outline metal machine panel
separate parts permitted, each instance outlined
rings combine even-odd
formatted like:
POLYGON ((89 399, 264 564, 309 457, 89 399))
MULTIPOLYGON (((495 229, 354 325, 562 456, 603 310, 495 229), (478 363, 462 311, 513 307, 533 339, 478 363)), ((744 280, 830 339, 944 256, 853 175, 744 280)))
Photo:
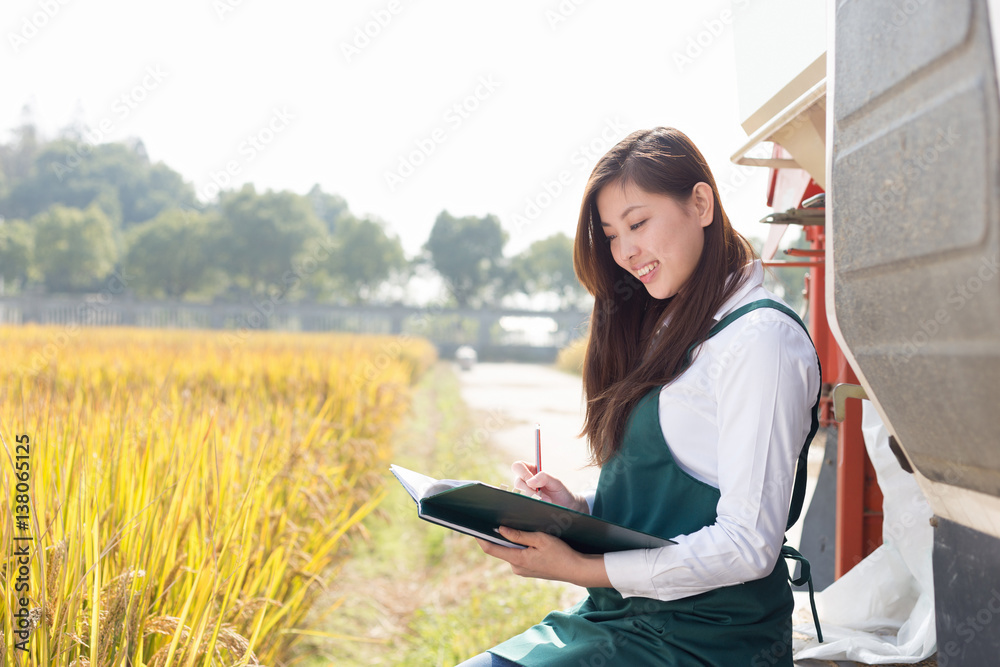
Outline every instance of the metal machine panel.
POLYGON ((928 479, 1000 497, 1000 445, 996 417, 1000 409, 1000 157, 998 94, 986 2, 893 3, 839 2, 836 12, 831 187, 828 200, 832 282, 837 325, 869 389, 914 466, 928 479), (894 19, 893 11, 912 6, 912 11, 894 19))
POLYGON ((972 24, 972 5, 971 1, 931 2, 912 0, 908 2, 838 2, 836 21, 837 54, 842 58, 835 63, 839 74, 835 113, 837 118, 845 118, 871 101, 918 74, 920 70, 936 62, 966 41, 972 24), (864 53, 863 59, 855 56, 864 53))
POLYGON ((1000 623, 1000 586, 996 578, 995 558, 1000 549, 1000 539, 967 528, 959 524, 942 519, 936 531, 934 566, 934 581, 948 583, 936 585, 937 665, 941 667, 952 665, 988 666, 998 664, 998 637, 997 628, 1000 623))

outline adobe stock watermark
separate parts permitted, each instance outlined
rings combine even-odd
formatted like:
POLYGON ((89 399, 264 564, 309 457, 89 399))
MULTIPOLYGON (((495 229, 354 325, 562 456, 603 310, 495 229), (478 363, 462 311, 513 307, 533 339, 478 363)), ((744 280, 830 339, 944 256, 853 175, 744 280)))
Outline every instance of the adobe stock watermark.
MULTIPOLYGON (((364 367, 353 374, 349 383, 353 387, 358 387, 373 381, 379 373, 389 366, 392 361, 398 357, 402 350, 404 345, 417 337, 405 332, 394 336, 383 345, 379 353, 371 360, 365 362, 364 367)), ((424 327, 428 326, 429 322, 433 317, 441 315, 444 311, 444 306, 436 305, 421 310, 411 324, 414 329, 419 330, 424 327)))
POLYGON ((221 21, 226 19, 228 14, 230 14, 240 7, 244 4, 244 0, 213 0, 213 10, 215 11, 217 18, 221 21))
MULTIPOLYGON (((678 391, 696 390, 713 396, 717 389, 716 383, 731 373, 735 365, 755 358, 754 351, 757 341, 765 335, 765 347, 775 349, 784 345, 787 319, 783 314, 780 321, 762 316, 755 318, 749 313, 741 320, 742 326, 725 344, 721 349, 705 357, 703 363, 700 348, 692 356, 692 365, 685 374, 687 380, 678 385, 678 391)), ((796 464, 786 469, 769 470, 763 480, 759 499, 743 496, 738 499, 724 499, 720 505, 720 514, 724 511, 731 516, 738 517, 740 523, 754 523, 769 499, 786 508, 793 492, 796 464)), ((796 323, 788 322, 796 336, 801 335, 805 344, 812 345, 806 340, 807 334, 796 323)), ((718 345, 722 335, 703 342, 703 346, 718 345)), ((814 400, 816 388, 808 393, 814 400)), ((821 381, 816 367, 815 381, 821 381)))
POLYGON ((466 470, 470 467, 462 464, 462 460, 472 460, 478 463, 482 460, 482 453, 494 434, 506 426, 507 420, 503 413, 496 409, 492 409, 488 414, 482 425, 464 434, 452 450, 453 459, 446 465, 443 471, 447 476, 460 476, 464 474, 462 471, 466 470))
POLYGON ((126 88, 124 92, 116 96, 111 106, 110 113, 100 120, 95 127, 85 129, 82 134, 82 143, 76 144, 68 157, 62 162, 56 161, 50 166, 61 183, 66 175, 76 169, 92 151, 94 147, 109 138, 119 125, 125 121, 150 98, 151 94, 159 88, 169 75, 159 64, 147 66, 136 83, 126 88))
POLYGON ((546 9, 544 16, 549 25, 550 29, 554 31, 562 24, 569 20, 576 12, 579 7, 584 4, 588 0, 561 0, 554 6, 546 9))
POLYGON ((614 484, 619 477, 629 475, 631 470, 637 466, 641 466, 645 463, 626 449, 622 449, 615 453, 601 468, 600 477, 602 485, 609 485, 614 484))
POLYGON ((783 633, 782 639, 774 641, 771 646, 763 650, 754 656, 751 661, 751 667, 770 667, 781 662, 786 655, 790 655, 793 649, 793 634, 790 628, 783 633))
POLYGON ((623 277, 617 280, 612 288, 613 294, 605 298, 595 301, 593 313, 593 319, 608 318, 612 316, 637 294, 642 295, 645 291, 645 287, 637 277, 622 270, 623 277))
POLYGON ((366 49, 383 33, 403 9, 403 3, 399 0, 389 0, 384 8, 371 11, 370 18, 361 25, 355 26, 351 39, 340 43, 340 49, 345 61, 349 64, 366 49))
POLYGON ((598 160, 627 133, 627 122, 617 117, 606 120, 599 134, 588 141, 579 145, 569 158, 567 166, 548 179, 544 179, 535 192, 525 198, 523 207, 509 217, 515 233, 519 233, 527 226, 537 221, 544 211, 550 207, 569 187, 580 175, 589 173, 598 160))
POLYGON ((22 18, 17 32, 8 32, 8 41, 15 54, 19 53, 21 49, 31 40, 35 38, 60 12, 63 6, 67 5, 71 0, 37 0, 38 9, 22 18))
MULTIPOLYGON (((728 374, 732 366, 739 361, 745 362, 753 357, 751 348, 764 332, 772 332, 772 340, 777 341, 777 335, 782 325, 772 320, 761 317, 753 318, 748 314, 742 324, 742 329, 732 338, 721 352, 708 358, 709 363, 708 367, 694 375, 694 384, 698 390, 708 393, 715 393, 715 383, 728 374)), ((701 344, 707 346, 718 342, 718 338, 714 338, 701 344)), ((692 356, 692 363, 698 359, 699 353, 695 352, 692 356)))
POLYGON ((439 146, 447 141, 450 134, 458 130, 480 107, 483 103, 495 94, 501 83, 492 74, 479 77, 477 83, 471 92, 450 105, 443 114, 444 127, 437 126, 424 136, 413 140, 414 148, 398 156, 396 169, 384 172, 384 179, 389 191, 393 192, 436 152, 439 146))
POLYGON ((252 163, 259 155, 265 149, 282 133, 289 127, 295 116, 284 107, 274 108, 271 115, 259 129, 247 135, 238 148, 238 157, 228 160, 222 168, 210 171, 209 176, 209 182, 204 184, 197 190, 197 194, 205 201, 212 199, 220 193, 222 189, 229 187, 246 166, 252 163))
MULTIPOLYGON (((507 419, 501 411, 493 408, 481 421, 479 426, 461 431, 460 437, 455 437, 458 433, 446 429, 440 437, 442 442, 441 447, 448 448, 448 460, 436 467, 432 474, 439 479, 465 479, 470 475, 469 471, 482 464, 484 459, 483 454, 493 435, 507 425, 507 419), (457 441, 457 446, 452 444, 457 441)), ((392 341, 372 360, 367 363, 369 368, 365 375, 372 381, 377 377, 377 369, 385 369, 398 359, 398 355, 402 352, 405 337, 399 337, 392 341)), ((402 495, 396 506, 408 514, 413 505, 412 499, 407 495, 402 495)))
POLYGON ((27 361, 28 365, 19 364, 18 369, 21 374, 34 377, 47 368, 56 358, 62 349, 66 347, 72 339, 79 335, 81 327, 95 324, 116 297, 124 293, 131 278, 120 271, 114 271, 107 278, 104 285, 97 295, 84 298, 72 311, 69 322, 62 329, 51 334, 44 346, 27 361))
MULTIPOLYGON (((891 178, 892 174, 887 174, 883 182, 885 187, 864 207, 863 212, 853 217, 868 224, 875 223, 887 214, 889 207, 897 203, 906 194, 905 179, 914 179, 932 167, 940 158, 952 148, 961 136, 954 124, 949 124, 946 129, 937 129, 933 143, 917 152, 915 156, 904 161, 896 178, 891 178)), ((852 167, 859 167, 864 159, 855 152, 847 156, 847 164, 852 167)))
POLYGON ((581 667, 607 667, 616 664, 614 661, 620 648, 629 643, 630 639, 626 632, 619 630, 615 630, 612 635, 612 639, 605 639, 599 642, 587 659, 582 657, 578 663, 581 667))
MULTIPOLYGON (((679 73, 683 73, 686 68, 691 65, 714 46, 718 39, 724 35, 732 24, 734 16, 732 9, 726 7, 714 18, 702 21, 701 29, 689 35, 683 48, 674 50, 672 57, 679 73)), ((750 0, 732 0, 732 6, 743 8, 749 4, 750 0)))
POLYGON ((893 13, 889 19, 880 21, 880 28, 883 33, 896 32, 903 28, 916 13, 924 6, 928 4, 929 0, 905 0, 902 2, 892 2, 893 13))
POLYGON ((952 315, 964 309, 988 283, 994 280, 1000 271, 1000 255, 995 255, 991 258, 983 257, 980 261, 975 272, 965 280, 955 284, 945 299, 949 307, 940 307, 929 317, 921 321, 918 330, 906 339, 901 348, 901 353, 891 356, 893 365, 907 362, 934 338, 951 319, 952 315))
MULTIPOLYGON (((611 667, 624 664, 618 655, 620 650, 633 641, 633 633, 622 629, 614 629, 611 633, 611 638, 605 638, 595 646, 588 657, 580 659, 577 664, 581 667, 611 667)), ((638 630, 640 635, 661 634, 666 623, 661 618, 657 618, 662 610, 662 603, 658 600, 634 597, 629 599, 630 605, 625 617, 631 619, 632 625, 638 630)))
MULTIPOLYGON (((978 635, 989 630, 996 616, 1000 615, 1000 590, 993 588, 990 592, 991 596, 981 608, 973 615, 967 616, 963 621, 959 621, 955 627, 955 632, 962 637, 966 646, 975 640, 978 635)), ((938 646, 937 659, 939 667, 946 667, 953 658, 959 658, 963 654, 962 645, 952 639, 942 646, 938 646)), ((955 664, 965 664, 960 661, 955 664)))
MULTIPOLYGON (((762 170, 760 166, 741 164, 731 164, 725 179, 721 181, 717 178, 717 186, 720 199, 728 198, 749 183, 751 176, 761 174, 762 170)), ((767 159, 772 157, 770 149, 763 145, 758 145, 744 157, 755 159, 767 159)), ((797 117, 794 122, 800 122, 801 117, 797 117)))
MULTIPOLYGON (((927 526, 927 522, 931 521, 933 514, 926 502, 916 498, 911 498, 908 509, 895 513, 891 517, 884 519, 882 524, 883 546, 901 541, 918 526, 927 526)), ((880 547, 851 566, 858 571, 858 577, 864 578, 871 575, 867 572, 877 567, 890 552, 886 548, 880 547)))
POLYGON ((265 328, 274 314, 277 306, 284 301, 290 291, 300 284, 305 278, 314 273, 330 258, 333 247, 330 238, 320 238, 314 240, 305 255, 292 261, 290 269, 281 276, 281 285, 272 285, 264 299, 253 301, 253 312, 244 317, 240 325, 226 335, 226 339, 231 349, 245 342, 254 331, 265 328))

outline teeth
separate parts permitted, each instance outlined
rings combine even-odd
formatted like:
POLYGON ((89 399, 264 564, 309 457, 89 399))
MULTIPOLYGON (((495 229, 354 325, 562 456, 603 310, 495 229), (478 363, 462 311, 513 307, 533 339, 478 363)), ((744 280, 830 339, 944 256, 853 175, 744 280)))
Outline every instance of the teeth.
POLYGON ((637 276, 641 277, 647 274, 658 266, 660 262, 655 262, 650 264, 643 267, 637 271, 637 276))

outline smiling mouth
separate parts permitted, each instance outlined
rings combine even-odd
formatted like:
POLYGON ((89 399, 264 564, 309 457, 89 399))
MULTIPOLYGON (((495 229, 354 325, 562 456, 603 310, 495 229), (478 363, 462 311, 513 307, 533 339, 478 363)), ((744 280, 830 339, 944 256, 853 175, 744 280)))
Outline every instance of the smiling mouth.
POLYGON ((649 273, 659 266, 659 261, 655 261, 641 268, 636 272, 637 276, 641 278, 649 273))

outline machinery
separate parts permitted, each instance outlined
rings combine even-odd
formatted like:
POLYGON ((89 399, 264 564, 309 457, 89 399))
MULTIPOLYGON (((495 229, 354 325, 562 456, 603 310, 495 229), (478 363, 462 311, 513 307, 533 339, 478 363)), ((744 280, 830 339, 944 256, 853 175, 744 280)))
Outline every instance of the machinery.
MULTIPOLYGON (((846 419, 838 425, 832 417, 836 392, 869 398, 888 427, 900 465, 911 470, 934 511, 934 583, 939 664, 1000 665, 1000 438, 993 420, 1000 407, 1000 105, 997 80, 1000 26, 1000 0, 843 0, 836 2, 774 0, 760 3, 732 3, 741 117, 750 140, 733 155, 733 162, 771 168, 768 201, 777 211, 764 254, 771 264, 808 265, 809 324, 823 364, 826 394, 822 424, 828 429, 828 460, 836 460, 836 509, 833 577, 842 575, 881 542, 881 497, 865 455, 856 401, 846 401, 846 419), (804 224, 811 249, 774 261, 784 226, 804 224), (762 142, 775 143, 770 158, 746 157, 762 142)), ((811 518, 807 515, 802 553, 821 562, 831 554, 805 549, 811 518)))

